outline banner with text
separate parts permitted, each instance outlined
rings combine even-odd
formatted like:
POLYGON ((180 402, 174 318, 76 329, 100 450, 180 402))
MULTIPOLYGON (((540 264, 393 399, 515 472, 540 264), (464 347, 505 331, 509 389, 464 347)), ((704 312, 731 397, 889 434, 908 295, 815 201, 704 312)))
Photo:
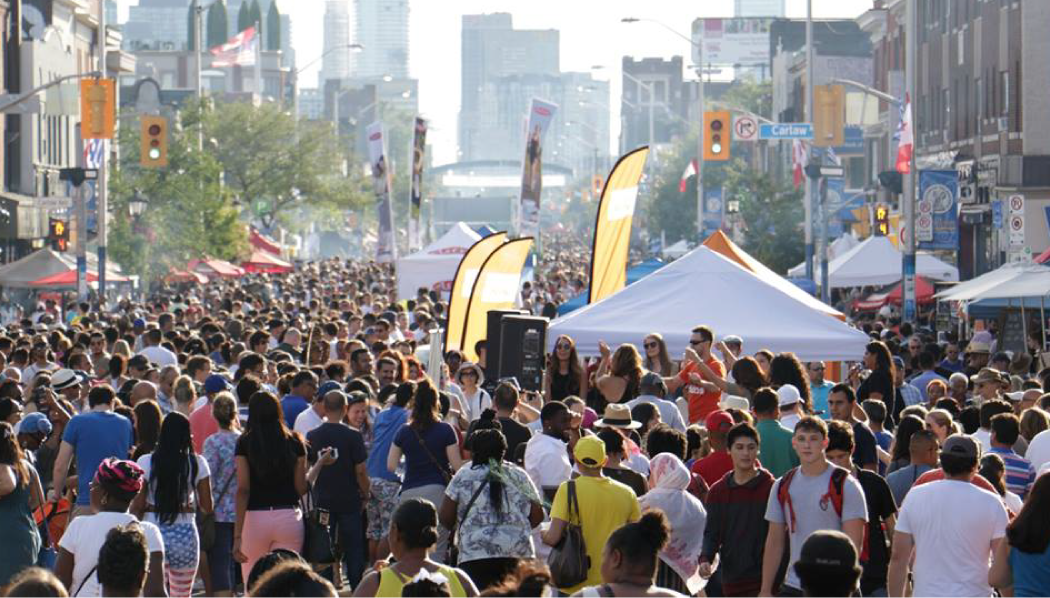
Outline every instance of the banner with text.
POLYGON ((412 149, 410 207, 409 230, 409 238, 410 250, 416 250, 422 247, 422 231, 420 219, 422 188, 422 177, 424 165, 426 138, 428 128, 427 121, 417 115, 415 119, 414 136, 412 149))
POLYGON ((461 260, 453 280, 449 302, 445 344, 446 350, 461 350, 467 312, 473 287, 482 266, 495 250, 502 246, 506 240, 507 236, 506 232, 497 232, 483 238, 474 243, 461 260))
POLYGON ((508 310, 515 307, 521 282, 521 275, 533 243, 533 238, 525 237, 502 244, 492 253, 481 267, 473 286, 468 304, 461 349, 470 361, 477 361, 478 357, 474 350, 476 342, 486 338, 488 313, 492 310, 508 310))
POLYGON ((557 110, 557 105, 538 99, 532 99, 526 132, 526 144, 523 168, 518 231, 519 236, 533 236, 539 233, 539 216, 542 197, 542 144, 543 138, 557 110))
POLYGON ((936 171, 932 170, 921 170, 919 174, 919 195, 916 207, 916 240, 919 250, 958 250, 959 244, 958 209, 958 176, 955 170, 936 171))
POLYGON ((597 213, 591 265, 591 282, 589 294, 589 303, 594 303, 622 289, 626 284, 626 271, 632 224, 639 184, 649 152, 648 147, 641 147, 621 157, 608 176, 607 183, 603 189, 597 213))
POLYGON ((396 259, 396 249, 393 229, 391 200, 390 196, 391 184, 391 177, 386 152, 384 129, 382 122, 375 122, 367 128, 368 148, 377 209, 378 227, 376 250, 376 261, 382 263, 391 262, 396 259))

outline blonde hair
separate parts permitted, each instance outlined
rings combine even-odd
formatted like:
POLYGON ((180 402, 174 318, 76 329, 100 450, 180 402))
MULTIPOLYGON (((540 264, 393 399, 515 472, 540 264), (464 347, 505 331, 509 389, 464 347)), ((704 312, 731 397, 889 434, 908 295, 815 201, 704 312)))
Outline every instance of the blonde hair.
POLYGON ((224 391, 217 394, 212 401, 212 414, 221 428, 225 430, 231 430, 237 428, 237 417, 238 413, 237 408, 236 401, 232 393, 228 391, 224 391))
POLYGON ((176 402, 181 404, 192 403, 196 401, 197 395, 192 379, 186 375, 181 375, 174 381, 172 392, 176 402))
POLYGON ((130 348, 127 342, 123 339, 118 339, 114 344, 112 353, 121 355, 129 359, 133 356, 130 348))
POLYGON ((1031 442, 1035 435, 1050 428, 1050 414, 1038 407, 1031 407, 1022 414, 1020 420, 1020 434, 1026 441, 1031 442))
POLYGON ((961 429, 957 421, 955 422, 950 412, 944 409, 933 409, 927 413, 927 417, 933 417, 933 418, 939 426, 946 427, 949 429, 948 435, 956 433, 961 433, 961 429))

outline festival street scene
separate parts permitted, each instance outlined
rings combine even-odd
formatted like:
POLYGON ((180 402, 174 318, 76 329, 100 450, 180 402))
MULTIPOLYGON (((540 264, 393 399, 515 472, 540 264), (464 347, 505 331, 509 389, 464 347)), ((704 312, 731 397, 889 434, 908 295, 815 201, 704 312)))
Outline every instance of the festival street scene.
POLYGON ((1050 593, 1050 0, 0 0, 0 597, 528 596, 533 597, 1021 597, 1050 593))

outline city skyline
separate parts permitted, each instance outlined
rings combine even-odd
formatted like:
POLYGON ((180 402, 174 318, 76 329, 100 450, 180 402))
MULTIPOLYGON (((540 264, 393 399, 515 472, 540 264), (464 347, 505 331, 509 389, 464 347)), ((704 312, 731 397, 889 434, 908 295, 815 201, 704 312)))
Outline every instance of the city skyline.
MULTIPOLYGON (((513 13, 515 27, 526 29, 560 29, 562 36, 560 66, 562 71, 589 71, 592 66, 602 66, 595 76, 610 81, 610 96, 618 99, 620 92, 620 64, 623 56, 667 58, 682 54, 688 65, 691 47, 688 43, 655 24, 641 23, 630 25, 619 23, 622 17, 651 18, 662 22, 684 34, 688 34, 691 22, 697 17, 729 17, 734 14, 735 0, 706 1, 702 8, 669 1, 654 2, 643 6, 624 0, 593 1, 568 3, 551 0, 537 0, 528 3, 517 0, 457 0, 451 3, 410 2, 409 36, 410 40, 409 76, 420 80, 420 111, 431 123, 429 138, 436 164, 452 162, 456 156, 458 120, 460 109, 460 30, 462 14, 513 13)), ((323 53, 324 2, 280 2, 280 8, 293 19, 293 41, 300 67, 323 53)), ((816 0, 813 5, 815 18, 854 18, 872 6, 871 0, 841 0, 834 2, 816 0)), ((805 16, 806 0, 787 0, 787 17, 797 19, 805 16)), ((612 125, 611 140, 619 139, 619 105, 614 100, 610 117, 612 125)), ((300 74, 300 81, 310 83, 318 81, 319 63, 300 74)), ((125 19, 130 0, 120 0, 121 17, 125 19)))

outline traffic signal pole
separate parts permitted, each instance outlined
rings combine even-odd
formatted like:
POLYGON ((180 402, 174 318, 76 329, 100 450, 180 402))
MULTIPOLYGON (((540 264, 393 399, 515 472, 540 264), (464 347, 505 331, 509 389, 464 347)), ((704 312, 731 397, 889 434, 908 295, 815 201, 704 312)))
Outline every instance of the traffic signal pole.
POLYGON ((905 221, 905 228, 902 269, 902 322, 915 322, 917 314, 916 291, 915 287, 916 269, 915 200, 915 183, 917 174, 915 156, 920 137, 917 132, 914 106, 917 96, 917 15, 916 2, 906 2, 906 31, 905 35, 906 57, 905 84, 910 102, 913 150, 911 155, 909 172, 903 175, 902 215, 905 221))
MULTIPOLYGON (((812 0, 807 0, 806 39, 806 84, 805 121, 813 124, 814 114, 814 76, 815 72, 812 9, 812 0)), ((806 278, 810 280, 814 280, 813 202, 813 180, 809 177, 805 177, 804 200, 804 230, 806 278)), ((811 146, 807 151, 807 161, 812 154, 811 146)))
MULTIPOLYGON (((95 187, 97 197, 96 206, 98 269, 98 294, 100 311, 105 311, 107 255, 108 186, 108 164, 110 156, 117 148, 104 144, 104 150, 95 187)), ((106 69, 106 39, 105 2, 100 1, 98 11, 99 34, 98 38, 99 64, 98 69, 105 77, 106 69)), ((84 241, 86 245, 86 207, 82 189, 79 194, 81 204, 84 210, 80 225, 84 233, 84 241)), ((84 253, 85 262, 83 271, 86 276, 86 246, 84 253)), ((81 271, 78 252, 78 278, 81 271)), ((118 139, 114 134, 113 140, 118 139)), ((119 95, 119 86, 116 91, 119 95)))

